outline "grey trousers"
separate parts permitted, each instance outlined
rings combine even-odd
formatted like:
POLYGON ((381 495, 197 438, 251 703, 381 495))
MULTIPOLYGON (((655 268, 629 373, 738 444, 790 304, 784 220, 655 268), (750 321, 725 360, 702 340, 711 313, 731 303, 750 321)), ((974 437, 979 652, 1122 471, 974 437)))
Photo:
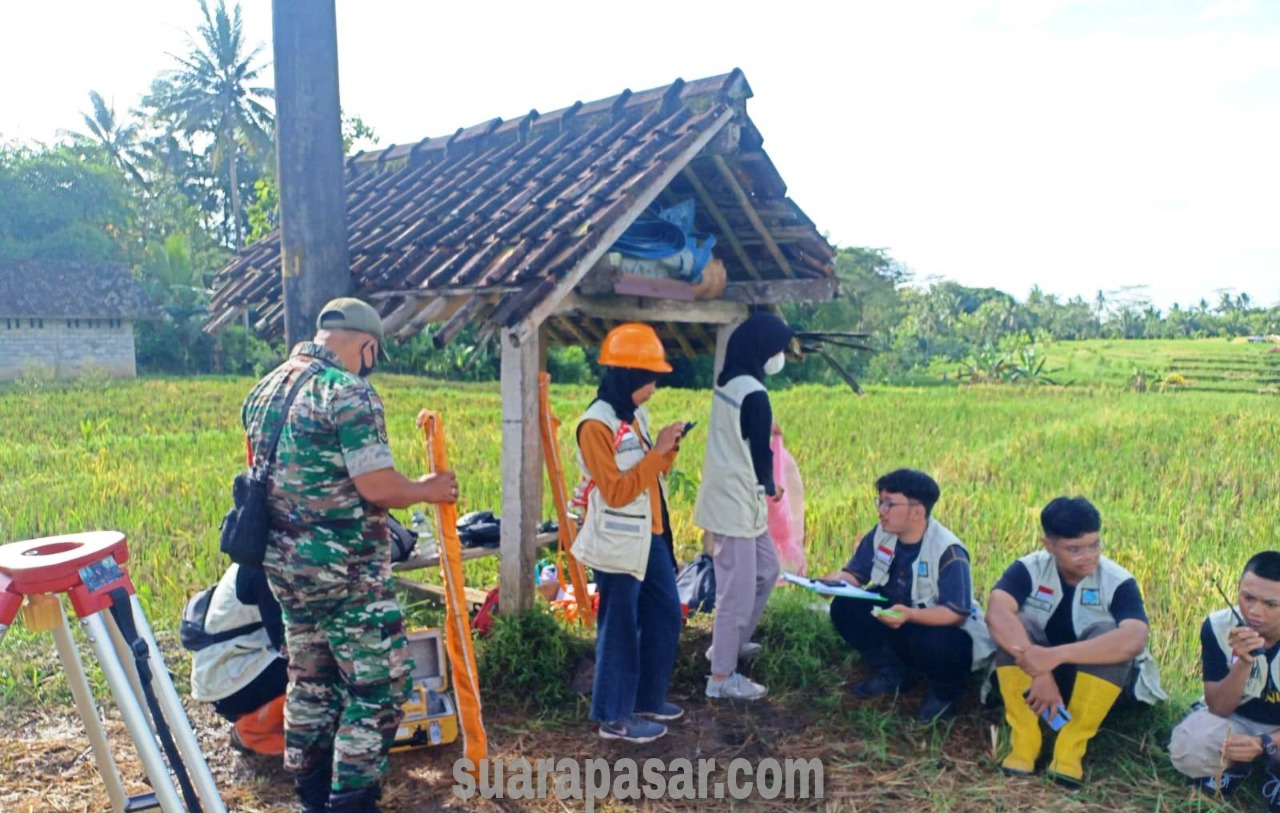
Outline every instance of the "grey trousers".
MULTIPOLYGON (((1231 765, 1222 758, 1222 747, 1227 736, 1234 734, 1257 736, 1273 732, 1274 726, 1258 723, 1235 714, 1225 718, 1214 715, 1206 708, 1201 708, 1188 715, 1173 731, 1169 751, 1173 765, 1178 771, 1192 779, 1197 779, 1214 776, 1231 765)), ((1278 762, 1263 755, 1260 759, 1273 771, 1278 762)))
POLYGON ((780 572, 780 567, 771 537, 767 531, 754 539, 733 537, 707 532, 716 577, 716 601, 712 641, 711 674, 728 675, 736 671, 740 646, 750 640, 780 572))
MULTIPOLYGON (((1126 689, 1134 672, 1136 659, 1114 664, 1092 665, 1065 665, 1054 670, 1054 675, 1065 700, 1069 700, 1070 688, 1074 686, 1074 678, 1076 673, 1086 673, 1126 689)), ((1044 628, 1022 612, 1017 615, 1032 642, 1040 646, 1049 646, 1048 638, 1044 628)), ((1117 629, 1115 622, 1098 622, 1087 627, 1077 640, 1092 639, 1117 629)), ((1015 657, 1002 649, 997 649, 995 661, 997 667, 1015 664, 1015 657)))

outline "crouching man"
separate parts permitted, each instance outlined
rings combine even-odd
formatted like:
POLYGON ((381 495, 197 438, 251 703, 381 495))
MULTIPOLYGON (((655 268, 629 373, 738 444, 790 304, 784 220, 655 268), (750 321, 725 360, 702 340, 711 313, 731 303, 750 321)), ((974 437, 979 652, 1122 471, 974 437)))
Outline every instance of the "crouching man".
POLYGON ((890 606, 887 612, 873 602, 858 598, 834 597, 829 615, 837 632, 857 651, 874 675, 850 688, 854 696, 863 699, 906 690, 917 673, 927 679, 928 693, 916 720, 923 723, 943 722, 955 716, 961 695, 970 684, 971 671, 986 669, 993 646, 973 596, 969 554, 963 542, 931 515, 941 490, 932 477, 918 470, 900 469, 880 477, 876 483, 879 524, 864 536, 847 565, 831 577, 885 596, 890 606))
POLYGON ((1008 568, 993 589, 988 604, 987 622, 997 647, 996 674, 1011 732, 1011 749, 1001 766, 1009 774, 1032 774, 1042 747, 1041 719, 1059 731, 1047 772, 1054 778, 1077 784, 1083 780, 1083 759, 1087 746, 1118 699, 1126 690, 1147 704, 1164 699, 1155 663, 1146 650, 1149 628, 1142 595, 1132 574, 1101 554, 1100 514, 1085 497, 1057 497, 1042 510, 1043 548, 1019 559, 1008 568))
POLYGON ((216 585, 193 596, 184 610, 180 633, 183 646, 192 652, 191 691, 195 700, 212 703, 216 713, 233 723, 229 743, 238 750, 278 756, 284 752, 284 708, 288 663, 281 651, 284 638, 281 608, 270 590, 262 569, 232 565, 216 585))
POLYGON ((1201 635, 1204 705, 1196 709, 1175 728, 1169 750, 1175 767, 1206 792, 1234 793, 1254 764, 1262 763, 1266 774, 1263 790, 1270 811, 1280 811, 1280 758, 1277 754, 1277 742, 1280 738, 1280 552, 1269 551, 1256 554, 1247 562, 1238 586, 1238 607, 1212 612, 1202 624, 1201 635))

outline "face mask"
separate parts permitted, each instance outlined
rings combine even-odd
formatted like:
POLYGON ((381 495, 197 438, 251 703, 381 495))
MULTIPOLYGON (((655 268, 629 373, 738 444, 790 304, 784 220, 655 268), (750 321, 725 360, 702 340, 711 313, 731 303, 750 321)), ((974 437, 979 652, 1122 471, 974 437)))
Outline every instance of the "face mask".
POLYGON ((763 369, 766 375, 775 375, 784 369, 785 361, 785 357, 783 352, 779 352, 765 362, 763 369))
POLYGON ((357 375, 362 378, 368 377, 371 373, 376 365, 377 358, 373 343, 368 343, 361 348, 361 365, 357 375), (365 351, 370 350, 371 356, 371 361, 365 361, 365 351))

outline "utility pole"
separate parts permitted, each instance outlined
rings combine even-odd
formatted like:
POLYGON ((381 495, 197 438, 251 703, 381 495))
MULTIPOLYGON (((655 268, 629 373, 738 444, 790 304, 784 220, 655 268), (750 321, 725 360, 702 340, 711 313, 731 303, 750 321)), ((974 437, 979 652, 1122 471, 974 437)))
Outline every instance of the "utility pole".
POLYGON ((351 286, 348 253, 339 95, 335 0, 272 0, 276 109, 276 143, 281 225, 282 281, 286 340, 289 347, 312 336, 318 311, 329 299, 349 293, 351 286))

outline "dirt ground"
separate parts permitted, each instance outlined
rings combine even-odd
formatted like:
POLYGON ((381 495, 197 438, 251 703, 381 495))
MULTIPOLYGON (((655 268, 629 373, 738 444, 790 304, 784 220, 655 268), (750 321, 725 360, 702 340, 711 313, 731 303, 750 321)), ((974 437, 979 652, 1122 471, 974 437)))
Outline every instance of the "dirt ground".
MULTIPOLYGON (((1075 798, 1065 809, 1063 791, 1043 779, 1009 779, 1000 775, 991 759, 994 713, 970 707, 950 726, 937 729, 917 726, 911 721, 923 698, 919 688, 890 709, 891 700, 843 701, 856 711, 823 717, 812 701, 798 694, 754 704, 708 702, 689 680, 671 695, 689 711, 662 740, 640 746, 600 740, 590 721, 544 722, 485 707, 490 757, 538 759, 664 759, 716 759, 720 780, 729 761, 742 756, 756 763, 765 758, 821 759, 825 770, 823 800, 746 800, 599 802, 597 811, 749 810, 858 812, 878 810, 1019 811, 1101 811, 1127 808, 1075 798)), ((85 813, 110 809, 78 718, 71 707, 28 713, 0 741, 0 813, 85 813)), ((459 799, 453 795, 453 762, 462 756, 461 743, 392 755, 381 808, 387 813, 450 810, 559 812, 584 810, 584 802, 551 798, 530 801, 459 799)), ((291 777, 276 758, 246 756, 228 747, 229 726, 204 705, 191 703, 187 709, 229 810, 241 813, 283 813, 296 810, 291 777)), ((107 724, 129 793, 146 791, 142 769, 112 708, 107 724)), ((697 657, 706 641, 683 641, 681 659, 697 657)))

